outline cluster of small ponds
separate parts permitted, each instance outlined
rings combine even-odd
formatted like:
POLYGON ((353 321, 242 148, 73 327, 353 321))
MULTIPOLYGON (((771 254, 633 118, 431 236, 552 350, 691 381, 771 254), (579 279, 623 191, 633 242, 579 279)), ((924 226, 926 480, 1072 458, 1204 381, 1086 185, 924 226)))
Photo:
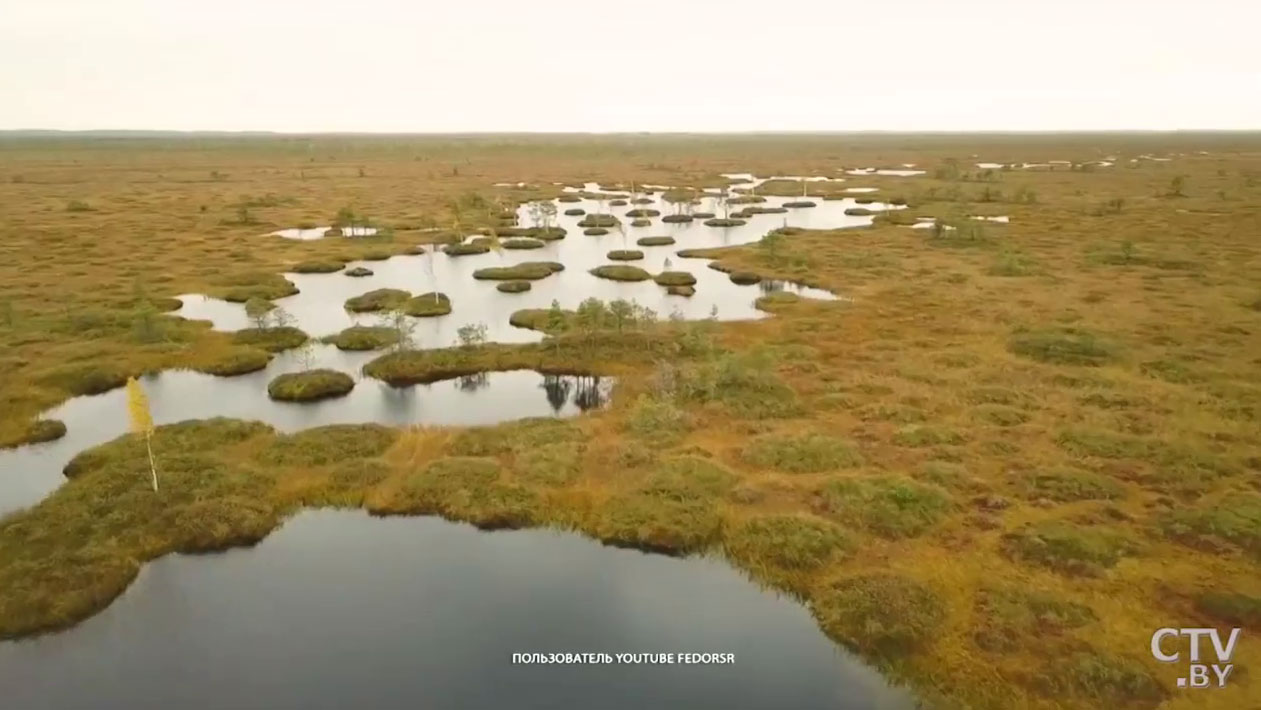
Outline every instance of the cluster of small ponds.
MULTIPOLYGON (((909 708, 910 698, 825 638, 801 605, 755 586, 717 559, 676 559, 601 546, 578 536, 545 531, 484 532, 432 518, 376 519, 353 512, 311 511, 300 514, 255 548, 201 558, 170 555, 147 565, 134 585, 103 612, 65 633, 0 644, 0 682, 14 707, 81 708, 163 705, 198 707, 340 708, 356 703, 381 708, 514 706, 872 708, 909 708), (513 666, 512 652, 733 652, 736 662, 722 665, 513 666)), ((661 202, 612 207, 590 183, 577 201, 557 202, 557 223, 568 235, 537 248, 455 257, 436 251, 362 263, 372 275, 285 274, 301 292, 275 302, 314 338, 377 319, 345 311, 344 300, 379 287, 448 294, 451 314, 416 320, 418 348, 450 347, 462 325, 483 323, 492 342, 529 342, 542 336, 507 324, 511 313, 521 308, 575 307, 585 298, 633 300, 665 317, 737 319, 764 318, 753 302, 767 291, 788 290, 809 298, 836 298, 826 291, 776 281, 740 286, 702 260, 679 257, 677 250, 747 244, 777 227, 832 228, 870 225, 871 215, 847 215, 855 199, 814 200, 816 206, 748 216, 744 225, 713 227, 693 222, 632 227, 622 213, 640 207, 671 215, 677 208, 661 202), (641 249, 647 271, 685 270, 697 277, 695 296, 674 296, 653 282, 612 282, 587 273, 615 249, 641 249), (528 261, 560 261, 566 268, 513 295, 471 277, 473 270, 528 261), (624 225, 603 236, 584 236, 577 210, 618 214, 624 225), (638 246, 644 236, 673 236, 669 246, 638 246)), ((358 374, 377 354, 317 345, 277 355, 265 370, 229 378, 172 370, 142 378, 156 424, 217 416, 265 421, 283 432, 336 423, 376 422, 394 425, 484 425, 533 416, 571 416, 605 405, 614 386, 610 378, 543 375, 532 371, 495 372, 399 389, 358 374), (324 367, 355 374, 358 385, 344 398, 301 404, 272 401, 265 387, 277 374, 324 367)), ((60 471, 75 453, 125 433, 125 392, 73 398, 43 415, 65 422, 68 434, 60 440, 0 452, 0 515, 37 502, 62 482, 60 471)), ((242 305, 189 294, 178 314, 228 331, 251 326, 242 305)), ((702 193, 691 211, 724 213, 718 194, 702 193)), ((326 227, 282 232, 291 239, 323 238, 326 227)), ((801 199, 769 196, 760 206, 773 208, 801 199)), ((732 174, 749 191, 767 180, 732 174)), ((529 205, 522 205, 518 223, 530 226, 529 205)), ((864 200, 864 207, 876 212, 889 206, 864 200)))

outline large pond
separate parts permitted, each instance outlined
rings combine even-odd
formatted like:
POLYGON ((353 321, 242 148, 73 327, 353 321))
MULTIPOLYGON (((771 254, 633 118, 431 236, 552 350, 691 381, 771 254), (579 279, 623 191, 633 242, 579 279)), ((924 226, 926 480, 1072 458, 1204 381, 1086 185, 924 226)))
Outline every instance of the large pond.
POLYGON ((301 514, 254 548, 193 557, 172 555, 148 564, 134 584, 106 610, 65 633, 0 644, 0 683, 6 708, 52 710, 136 708, 338 709, 598 708, 605 710, 650 708, 820 710, 899 710, 914 706, 909 697, 824 637, 802 605, 760 589, 720 560, 672 558, 601 546, 578 536, 547 531, 486 532, 432 518, 372 518, 360 512, 314 511, 301 514), (513 652, 731 653, 735 662, 719 665, 513 665, 513 652))
MULTIPOLYGON (((308 361, 299 351, 277 355, 265 370, 226 379, 191 371, 168 371, 141 378, 156 424, 219 416, 263 421, 285 432, 330 424, 374 422, 389 425, 483 425, 534 416, 571 416, 606 404, 614 381, 610 378, 542 375, 528 370, 495 372, 399 389, 359 374, 361 366, 380 353, 346 353, 328 345, 310 348, 308 361), (355 388, 346 397, 309 403, 276 402, 267 397, 267 383, 278 374, 302 370, 307 365, 341 370, 358 378, 355 388)), ((56 441, 0 451, 0 515, 37 502, 65 481, 60 470, 76 453, 127 433, 126 390, 119 389, 99 395, 76 397, 45 413, 66 423, 67 435, 56 441)), ((154 442, 160 451, 160 436, 154 442)))
MULTIPOLYGON (((370 277, 351 277, 341 272, 329 274, 285 274, 301 293, 274 301, 295 319, 293 323, 315 337, 335 333, 351 325, 377 323, 379 316, 348 313, 343 306, 347 299, 377 288, 403 289, 416 294, 439 290, 452 299, 452 313, 442 317, 417 319, 416 344, 423 349, 456 345, 460 326, 479 323, 486 324, 491 342, 530 342, 542 339, 539 333, 508 325, 511 313, 522 308, 547 308, 554 300, 570 310, 587 298, 632 300, 666 318, 673 314, 689 319, 707 318, 715 313, 720 320, 758 319, 767 315, 754 307, 755 300, 769 290, 790 290, 808 298, 834 299, 828 291, 775 281, 743 286, 732 283, 726 274, 707 268, 709 260, 678 257, 678 250, 738 245, 756 242, 772 229, 787 226, 817 229, 869 226, 873 217, 846 215, 845 210, 856 206, 878 211, 889 207, 881 203, 859 204, 852 198, 833 200, 812 199, 816 207, 788 209, 787 213, 750 215, 742 227, 708 227, 701 218, 689 223, 663 223, 660 217, 651 217, 651 226, 631 227, 627 211, 637 208, 655 209, 667 216, 676 210, 655 194, 653 204, 610 206, 610 200, 581 199, 577 202, 556 202, 558 225, 567 230, 567 236, 538 248, 453 257, 433 248, 428 254, 397 256, 385 261, 348 263, 347 269, 363 265, 374 272, 370 277), (614 249, 641 250, 645 256, 642 260, 627 262, 655 274, 665 270, 687 270, 697 278, 694 297, 672 295, 652 281, 626 283, 599 278, 587 272, 593 267, 613 263, 606 255, 614 249), (564 265, 566 270, 533 282, 531 291, 509 295, 498 291, 495 282, 474 280, 473 271, 492 266, 506 266, 529 261, 556 261, 564 265), (584 216, 563 214, 572 209, 615 214, 623 224, 602 236, 586 236, 578 225, 584 216), (676 243, 662 246, 639 246, 638 238, 670 235, 676 243)), ((196 295, 187 295, 178 316, 211 321, 217 330, 237 330, 251 325, 242 305, 196 295)), ((700 191, 691 211, 725 214, 719 196, 700 191)), ((730 178, 751 180, 735 187, 748 191, 768 179, 799 179, 779 177, 754 180, 750 175, 734 174, 730 178)), ((779 207, 802 197, 770 197, 756 207, 779 207)), ((533 226, 529 203, 518 209, 518 225, 533 226)), ((599 186, 591 183, 582 192, 599 192, 599 186)), ((747 205, 730 205, 732 213, 747 205)))

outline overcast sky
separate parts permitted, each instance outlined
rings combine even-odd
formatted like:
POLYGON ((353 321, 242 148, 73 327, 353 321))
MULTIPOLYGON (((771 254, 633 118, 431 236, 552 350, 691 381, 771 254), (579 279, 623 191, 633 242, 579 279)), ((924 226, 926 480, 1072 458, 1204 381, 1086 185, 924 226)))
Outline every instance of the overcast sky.
POLYGON ((632 0, 628 4, 563 0, 0 0, 0 128, 334 131, 581 131, 892 130, 1261 128, 1261 0, 885 0, 728 1, 632 0))

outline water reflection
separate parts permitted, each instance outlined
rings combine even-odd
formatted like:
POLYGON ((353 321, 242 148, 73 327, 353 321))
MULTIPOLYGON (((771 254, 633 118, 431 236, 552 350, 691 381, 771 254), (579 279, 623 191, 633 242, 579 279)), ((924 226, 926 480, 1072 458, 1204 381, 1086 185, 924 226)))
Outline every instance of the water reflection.
MULTIPOLYGON (((141 377, 156 424, 220 416, 263 421, 284 432, 331 424, 375 422, 388 425, 477 426, 536 416, 571 416, 607 405, 614 385, 614 378, 548 374, 525 370, 481 373, 414 387, 396 388, 357 374, 362 365, 379 353, 344 353, 328 345, 308 349, 308 358, 293 352, 280 355, 263 371, 225 379, 191 371, 167 371, 141 377), (346 397, 309 403, 274 402, 266 394, 267 383, 278 374, 306 369, 304 358, 315 368, 330 368, 357 375, 357 386, 346 397)), ((67 435, 56 441, 0 451, 0 515, 39 501, 64 481, 60 471, 76 453, 127 433, 125 390, 119 389, 104 394, 72 398, 44 415, 67 423, 67 435)), ((161 450, 161 434, 154 438, 154 447, 161 450)))

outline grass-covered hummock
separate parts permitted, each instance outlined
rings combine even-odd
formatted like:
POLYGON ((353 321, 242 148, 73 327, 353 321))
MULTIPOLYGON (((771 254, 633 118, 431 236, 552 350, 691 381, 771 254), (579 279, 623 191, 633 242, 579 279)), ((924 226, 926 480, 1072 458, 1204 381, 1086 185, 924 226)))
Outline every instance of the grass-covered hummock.
POLYGON ((314 273, 333 273, 344 269, 344 262, 336 261, 305 261, 295 264, 291 269, 292 272, 305 274, 314 273))
POLYGON ((676 241, 674 237, 670 236, 651 236, 637 239, 637 245, 642 246, 660 246, 673 245, 676 241))
POLYGON ((662 223, 685 223, 692 222, 694 219, 693 215, 689 214, 671 214, 661 218, 662 223))
POLYGON ((588 271, 593 275, 602 278, 619 281, 645 281, 653 278, 650 273, 641 268, 626 264, 610 264, 596 267, 588 271))
POLYGON ((693 286, 697 281, 695 276, 689 272, 677 271, 664 271, 652 277, 655 282, 662 286, 693 286))
POLYGON ((737 218, 711 218, 704 222, 705 226, 714 227, 731 227, 742 226, 748 223, 746 220, 737 218))
POLYGON ((364 351, 373 350, 388 346, 397 342, 399 338, 399 332, 393 328, 378 326, 351 326, 341 331, 335 335, 324 338, 325 342, 331 343, 341 350, 354 351, 364 351))
POLYGON ((358 313, 363 312, 373 312, 396 309, 411 298, 410 292, 404 290, 388 288, 383 288, 370 291, 346 300, 344 304, 345 310, 358 313))
POLYGON ((696 292, 695 287, 690 285, 671 285, 666 287, 666 294, 687 297, 692 297, 696 292))
POLYGON ((586 214, 585 210, 581 208, 571 208, 564 210, 563 214, 567 216, 580 216, 586 214))
POLYGON ((233 347, 225 350, 195 362, 194 367, 198 371, 213 375, 229 377, 255 372, 266 368, 272 358, 272 354, 266 350, 256 347, 233 347))
POLYGON ((532 286, 531 281, 519 280, 501 282, 496 285, 496 289, 501 292, 508 293, 520 293, 532 290, 532 286))
POLYGON ((276 327, 249 328, 236 331, 231 335, 234 343, 261 349, 270 352, 279 352, 298 347, 306 343, 309 337, 304 331, 292 326, 274 326, 276 327))
POLYGON ((28 444, 48 442, 58 439, 64 436, 67 430, 65 424, 59 420, 39 418, 32 421, 23 428, 19 430, 16 436, 0 438, 0 449, 28 444))
POLYGON ((366 277, 374 275, 373 270, 362 266, 358 266, 347 270, 344 272, 346 276, 358 278, 366 277))
POLYGON ((532 238, 512 238, 501 241, 501 246, 505 249, 522 250, 537 249, 545 246, 545 242, 541 240, 532 238))
POLYGON ((451 300, 446 294, 438 292, 428 292, 409 299, 402 305, 402 310, 407 316, 422 317, 435 317, 449 314, 452 310, 451 300))
POLYGON ((806 200, 797 200, 783 203, 783 207, 788 208, 809 208, 817 206, 817 205, 814 201, 806 200))
POLYGON ((609 230, 605 228, 599 227, 591 227, 584 230, 583 234, 587 236, 601 236, 609 234, 609 230))
POLYGON ((652 225, 652 221, 647 218, 637 218, 631 221, 630 226, 634 228, 640 228, 647 227, 652 225))
POLYGON ((851 207, 844 210, 844 214, 850 216, 871 216, 877 214, 876 210, 864 207, 851 207))
POLYGON ((657 217, 661 215, 659 210, 647 208, 638 208, 627 211, 625 217, 636 218, 657 217))
POLYGON ((716 214, 712 212, 700 211, 695 211, 691 213, 692 217, 697 220, 707 220, 715 218, 716 214))
POLYGON ((451 244, 444 247, 442 251, 449 256, 460 256, 486 254, 491 250, 489 244, 468 242, 467 243, 451 244))
POLYGON ((273 379, 268 386, 268 394, 271 399, 282 401, 306 402, 344 396, 355 387, 354 379, 344 373, 327 369, 317 369, 302 372, 282 374, 273 379))
POLYGON ((788 207, 778 206, 766 207, 754 205, 746 207, 731 215, 732 217, 743 218, 749 216, 767 214, 783 214, 788 212, 788 207))
POLYGON ((610 228, 615 227, 621 222, 615 215, 599 213, 590 213, 577 223, 579 227, 588 228, 610 228))
POLYGON ((617 249, 609 251, 606 255, 608 259, 615 261, 632 261, 642 259, 644 256, 643 252, 638 250, 617 249))
POLYGON ((738 285, 751 285, 759 283, 762 279, 758 274, 745 271, 733 271, 728 275, 729 280, 738 285))
POLYGON ((563 270, 563 265, 557 262, 523 262, 516 265, 504 267, 490 267, 476 270, 473 274, 473 278, 481 280, 538 280, 563 270))

